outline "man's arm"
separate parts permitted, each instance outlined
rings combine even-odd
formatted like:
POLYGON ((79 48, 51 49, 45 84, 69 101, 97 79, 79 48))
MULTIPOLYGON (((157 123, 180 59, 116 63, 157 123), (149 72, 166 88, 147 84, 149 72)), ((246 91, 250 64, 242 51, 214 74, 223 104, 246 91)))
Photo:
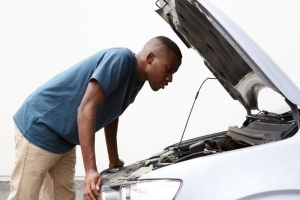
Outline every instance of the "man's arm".
POLYGON ((124 163, 123 161, 119 159, 118 153, 117 142, 117 133, 119 118, 117 118, 109 124, 104 128, 106 141, 107 148, 110 164, 109 162, 109 167, 121 167, 125 164, 124 163))
POLYGON ((84 183, 84 191, 85 199, 90 200, 96 200, 100 195, 99 191, 99 186, 101 183, 102 179, 99 174, 97 170, 95 152, 95 133, 96 113, 97 109, 103 102, 106 96, 100 84, 97 81, 93 80, 88 84, 88 86, 78 109, 77 118, 79 137, 82 154, 85 170, 86 175, 84 183))

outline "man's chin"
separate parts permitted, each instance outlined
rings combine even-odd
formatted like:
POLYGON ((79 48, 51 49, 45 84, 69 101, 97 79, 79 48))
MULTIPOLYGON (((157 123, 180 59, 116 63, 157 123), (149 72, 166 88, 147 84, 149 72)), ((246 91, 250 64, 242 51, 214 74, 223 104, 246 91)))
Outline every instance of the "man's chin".
POLYGON ((153 91, 157 91, 162 88, 158 87, 154 87, 150 85, 150 86, 153 91))
POLYGON ((153 91, 157 91, 161 88, 152 88, 153 91))

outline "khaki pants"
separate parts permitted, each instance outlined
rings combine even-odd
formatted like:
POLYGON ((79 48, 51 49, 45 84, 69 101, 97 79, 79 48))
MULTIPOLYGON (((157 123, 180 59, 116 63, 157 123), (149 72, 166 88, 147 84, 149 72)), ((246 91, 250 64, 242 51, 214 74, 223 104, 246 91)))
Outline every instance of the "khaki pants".
POLYGON ((15 127, 15 141, 16 163, 15 167, 12 173, 10 185, 10 194, 7 200, 38 200, 41 187, 43 194, 45 200, 75 200, 75 185, 74 181, 76 157, 76 148, 74 148, 70 151, 64 154, 57 154, 49 152, 38 147, 29 142, 19 131, 17 127, 15 127))

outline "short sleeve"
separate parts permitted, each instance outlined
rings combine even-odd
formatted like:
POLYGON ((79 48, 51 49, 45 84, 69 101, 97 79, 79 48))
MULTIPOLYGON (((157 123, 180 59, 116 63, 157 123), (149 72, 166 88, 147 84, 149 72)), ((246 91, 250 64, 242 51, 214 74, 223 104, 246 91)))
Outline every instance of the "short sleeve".
POLYGON ((90 80, 94 79, 97 80, 102 87, 104 91, 106 96, 107 96, 113 92, 125 79, 131 73, 133 66, 134 61, 132 56, 130 52, 128 50, 120 48, 115 48, 113 49, 109 49, 104 55, 99 62, 97 67, 92 75, 90 80))

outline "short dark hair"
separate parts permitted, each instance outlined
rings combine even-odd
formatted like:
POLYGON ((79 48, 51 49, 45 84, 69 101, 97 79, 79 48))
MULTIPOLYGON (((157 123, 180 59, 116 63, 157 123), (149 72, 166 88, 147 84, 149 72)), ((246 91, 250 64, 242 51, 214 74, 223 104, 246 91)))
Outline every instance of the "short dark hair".
POLYGON ((180 49, 177 45, 177 44, 167 37, 163 36, 156 36, 155 39, 159 40, 167 49, 174 52, 180 59, 182 58, 182 54, 180 49))

